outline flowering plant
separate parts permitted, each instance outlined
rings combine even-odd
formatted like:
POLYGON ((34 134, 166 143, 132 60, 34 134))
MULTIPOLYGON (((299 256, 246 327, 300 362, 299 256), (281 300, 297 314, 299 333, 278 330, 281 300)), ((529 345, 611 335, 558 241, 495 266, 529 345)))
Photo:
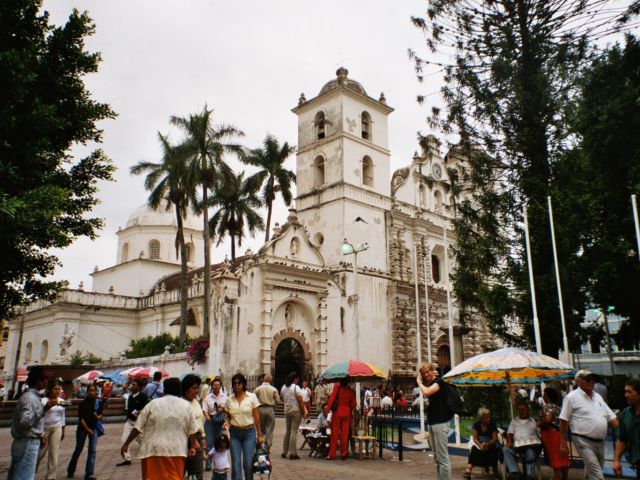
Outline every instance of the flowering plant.
POLYGON ((194 340, 187 350, 187 354, 190 358, 189 363, 192 365, 197 364, 195 363, 201 364, 205 362, 206 353, 210 346, 209 339, 205 338, 199 338, 194 340))

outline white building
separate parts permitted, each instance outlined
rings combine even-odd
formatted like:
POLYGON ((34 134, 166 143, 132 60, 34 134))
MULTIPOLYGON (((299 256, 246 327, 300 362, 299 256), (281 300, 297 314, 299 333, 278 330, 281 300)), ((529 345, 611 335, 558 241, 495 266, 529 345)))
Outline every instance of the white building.
MULTIPOLYGON (((308 100, 302 95, 293 111, 298 117, 297 190, 296 206, 282 227, 276 225, 272 239, 256 253, 212 267, 211 346, 208 359, 209 373, 241 371, 250 375, 271 371, 278 380, 295 368, 307 376, 316 375, 334 362, 357 357, 375 364, 396 376, 413 376, 417 362, 415 265, 417 261, 422 359, 430 352, 443 369, 450 365, 450 340, 448 332, 444 230, 447 225, 449 242, 456 242, 449 221, 452 201, 447 171, 464 162, 453 150, 443 156, 434 137, 428 137, 421 154, 416 153, 410 165, 391 174, 388 144, 388 117, 393 111, 382 94, 377 100, 368 95, 361 84, 348 78, 347 69, 339 68, 335 79, 324 85, 318 95, 308 100), (340 253, 344 238, 354 246, 367 242, 370 247, 357 256, 357 282, 353 270, 353 256, 340 253), (429 326, 425 317, 425 274, 428 286, 429 326)), ((78 334, 72 347, 104 357, 116 356, 128 346, 130 339, 167 331, 178 334, 180 265, 173 244, 176 226, 171 212, 153 212, 143 206, 132 214, 125 229, 119 230, 116 266, 93 273, 93 293, 67 289, 54 304, 40 302, 26 309, 20 364, 50 363, 57 353, 55 345, 67 327, 78 334)), ((190 244, 189 335, 196 336, 201 332, 203 281, 200 221, 188 219, 186 235, 190 244)), ((460 326, 453 298, 454 348, 456 360, 478 353, 494 342, 484 324, 460 326)), ((10 339, 16 344, 20 321, 12 322, 10 339)), ((13 359, 8 359, 6 372, 13 372, 13 359)))

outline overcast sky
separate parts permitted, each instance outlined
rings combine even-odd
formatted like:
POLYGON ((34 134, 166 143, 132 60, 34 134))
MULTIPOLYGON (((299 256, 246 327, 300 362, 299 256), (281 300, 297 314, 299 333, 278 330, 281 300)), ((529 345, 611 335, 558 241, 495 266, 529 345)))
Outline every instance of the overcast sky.
MULTIPOLYGON (((119 117, 101 123, 104 133, 103 149, 117 166, 116 181, 100 185, 99 197, 102 202, 94 212, 107 222, 97 240, 80 239, 59 254, 63 264, 54 277, 68 280, 73 289, 82 281, 88 289, 91 284, 89 274, 97 264, 101 269, 115 264, 118 226, 124 226, 131 212, 147 200, 142 178, 129 176, 129 167, 141 160, 156 161, 161 157, 156 132, 169 133, 172 140, 177 141, 181 136, 168 125, 170 115, 185 116, 200 110, 206 102, 214 110, 215 121, 233 124, 245 132, 244 145, 257 148, 267 133, 297 145, 296 117, 291 111, 303 91, 308 99, 314 97, 325 83, 335 77, 335 71, 341 64, 349 70, 349 77, 361 82, 369 95, 377 99, 381 91, 395 110, 389 118, 389 137, 392 163, 391 171, 408 164, 417 147, 416 131, 426 132, 426 118, 433 103, 439 102, 440 74, 432 75, 419 85, 407 54, 408 47, 426 55, 422 33, 410 24, 410 16, 424 14, 426 0, 363 0, 310 2, 298 0, 189 1, 50 0, 43 3, 54 24, 63 23, 73 7, 88 11, 96 25, 96 34, 87 41, 87 50, 101 52, 102 57, 99 72, 86 78, 86 84, 96 100, 110 104, 119 117), (426 105, 420 106, 415 100, 417 94, 429 94, 426 105)), ((249 238, 238 251, 242 254, 248 246, 255 251, 262 244, 263 234, 254 240, 249 238)), ((283 223, 288 212, 280 200, 273 221, 283 223)), ((214 260, 222 259, 230 250, 227 242, 213 250, 214 260)), ((289 168, 296 169, 293 156, 288 163, 289 168)))

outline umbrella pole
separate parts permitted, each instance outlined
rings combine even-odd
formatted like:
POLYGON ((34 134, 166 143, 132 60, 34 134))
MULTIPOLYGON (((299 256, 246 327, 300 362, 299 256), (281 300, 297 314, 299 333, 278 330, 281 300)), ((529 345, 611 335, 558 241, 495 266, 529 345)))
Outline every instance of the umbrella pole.
POLYGON ((508 395, 509 397, 510 409, 511 418, 513 421, 514 417, 514 410, 513 397, 511 385, 510 372, 506 370, 506 377, 508 389, 508 395))

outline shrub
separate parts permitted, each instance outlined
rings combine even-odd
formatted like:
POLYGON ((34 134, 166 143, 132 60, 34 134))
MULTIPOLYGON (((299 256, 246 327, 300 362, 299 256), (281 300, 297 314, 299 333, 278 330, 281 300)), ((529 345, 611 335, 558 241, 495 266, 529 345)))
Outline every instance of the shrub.
POLYGON ((129 348, 124 353, 127 358, 136 358, 154 356, 159 355, 165 352, 165 347, 169 346, 170 353, 178 353, 186 351, 192 340, 187 336, 184 343, 180 344, 179 339, 166 332, 156 336, 149 336, 135 340, 131 340, 129 348))

